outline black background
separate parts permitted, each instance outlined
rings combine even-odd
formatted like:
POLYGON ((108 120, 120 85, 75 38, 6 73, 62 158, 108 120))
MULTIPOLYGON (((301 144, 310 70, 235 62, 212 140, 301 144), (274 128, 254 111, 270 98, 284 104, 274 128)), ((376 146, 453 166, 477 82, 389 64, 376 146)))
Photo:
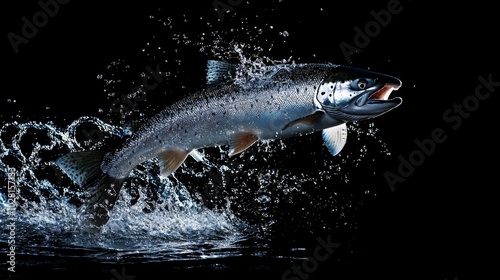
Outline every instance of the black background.
MULTIPOLYGON (((497 255, 489 241, 498 220, 496 202, 498 145, 495 136, 498 118, 494 113, 499 100, 496 91, 465 119, 455 131, 443 117, 445 112, 474 94, 480 76, 500 81, 498 66, 498 11, 491 4, 436 4, 402 1, 403 11, 392 17, 391 21, 360 53, 352 56, 352 65, 394 75, 403 81, 403 86, 396 94, 405 100, 400 107, 375 121, 383 138, 394 152, 386 170, 397 173, 400 155, 407 159, 409 154, 416 149, 415 140, 430 138, 434 129, 443 129, 448 137, 403 183, 396 184, 394 193, 388 187, 362 211, 356 255, 349 262, 322 267, 313 276, 319 279, 483 279, 487 271, 493 268, 493 256, 497 255)), ((20 33, 22 16, 31 17, 39 8, 35 1, 2 7, 2 47, 3 87, 0 94, 0 118, 11 122, 18 113, 26 120, 72 120, 82 115, 92 115, 107 102, 101 82, 95 78, 112 60, 125 57, 131 61, 154 31, 148 30, 147 17, 160 7, 165 14, 188 14, 193 18, 200 14, 215 23, 218 17, 210 1, 183 1, 155 3, 146 1, 109 1, 105 4, 74 0, 61 7, 59 13, 15 54, 6 36, 9 32, 20 33), (15 99, 17 103, 8 103, 7 99, 15 99)), ((227 15, 234 17, 264 14, 261 22, 272 22, 278 27, 283 26, 291 35, 286 45, 275 49, 277 57, 283 51, 286 57, 293 49, 293 56, 302 58, 302 62, 329 62, 347 64, 339 46, 342 41, 353 44, 355 26, 362 28, 371 20, 370 11, 386 8, 388 1, 359 2, 315 1, 284 3, 250 1, 241 4, 227 15), (268 12, 274 5, 280 9, 268 12)), ((200 68, 205 61, 195 59, 194 68, 200 68)), ((228 20, 212 28, 227 28, 228 20)), ((133 274, 142 279, 140 265, 133 274)), ((238 278, 247 272, 230 274, 238 278)), ((172 279, 167 273, 158 278, 172 279)), ((225 276, 222 271, 214 276, 225 276)))

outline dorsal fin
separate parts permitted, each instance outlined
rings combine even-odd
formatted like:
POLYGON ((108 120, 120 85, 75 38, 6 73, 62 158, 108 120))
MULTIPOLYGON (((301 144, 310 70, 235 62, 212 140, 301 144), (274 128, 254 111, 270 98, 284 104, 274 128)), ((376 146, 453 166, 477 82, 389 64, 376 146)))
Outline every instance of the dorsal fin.
POLYGON ((207 85, 213 85, 223 83, 228 83, 232 82, 236 74, 237 65, 230 63, 222 61, 212 60, 208 60, 207 62, 206 79, 207 85))

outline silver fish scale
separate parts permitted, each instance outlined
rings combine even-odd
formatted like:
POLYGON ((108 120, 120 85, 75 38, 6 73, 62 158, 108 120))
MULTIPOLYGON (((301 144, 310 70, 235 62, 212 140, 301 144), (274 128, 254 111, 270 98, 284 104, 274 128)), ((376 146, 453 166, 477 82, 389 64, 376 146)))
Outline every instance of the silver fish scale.
POLYGON ((288 69, 278 71, 279 77, 258 82, 252 87, 244 88, 234 85, 211 86, 204 90, 189 96, 175 103, 154 116, 135 132, 123 146, 112 154, 108 155, 102 170, 115 178, 125 178, 134 167, 144 161, 154 157, 164 150, 172 149, 189 151, 203 147, 225 145, 229 144, 233 133, 248 132, 256 133, 260 139, 270 139, 278 137, 287 137, 304 132, 291 130, 285 134, 281 130, 287 123, 305 116, 314 112, 314 96, 316 88, 325 75, 326 65, 314 67, 308 65, 300 66, 296 65, 288 69))
POLYGON ((401 86, 401 81, 394 77, 365 70, 329 64, 293 65, 258 69, 263 76, 257 75, 253 72, 239 76, 234 65, 225 63, 223 67, 216 62, 211 62, 212 67, 207 70, 210 74, 207 88, 173 104, 147 121, 116 150, 109 153, 89 151, 65 155, 58 159, 61 168, 86 190, 89 195, 85 210, 94 226, 103 226, 109 218, 108 212, 112 209, 118 197, 119 190, 132 170, 138 165, 154 157, 158 157, 161 175, 167 176, 177 170, 189 154, 200 148, 229 145, 229 154, 234 155, 244 151, 258 140, 277 139, 303 135, 322 130, 323 139, 331 154, 336 156, 344 146, 346 139, 346 122, 372 118, 388 112, 401 104, 402 98, 387 99, 390 93, 401 86), (362 79, 377 80, 370 88, 366 89, 355 82, 362 79), (231 80, 226 70, 237 75, 231 80), (222 68, 226 73, 220 73, 222 68))

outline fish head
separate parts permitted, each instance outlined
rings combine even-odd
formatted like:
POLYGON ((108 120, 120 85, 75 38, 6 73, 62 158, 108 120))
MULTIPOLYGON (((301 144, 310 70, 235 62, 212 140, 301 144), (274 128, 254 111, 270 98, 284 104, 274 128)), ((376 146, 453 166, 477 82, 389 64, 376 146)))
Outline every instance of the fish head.
POLYGON ((399 79, 391 76, 366 70, 345 66, 335 66, 328 72, 326 76, 317 88, 316 94, 314 102, 317 108, 324 111, 331 117, 344 122, 355 121, 372 118, 385 113, 397 107, 402 103, 402 99, 399 97, 389 99, 391 93, 401 87, 402 83, 399 79))

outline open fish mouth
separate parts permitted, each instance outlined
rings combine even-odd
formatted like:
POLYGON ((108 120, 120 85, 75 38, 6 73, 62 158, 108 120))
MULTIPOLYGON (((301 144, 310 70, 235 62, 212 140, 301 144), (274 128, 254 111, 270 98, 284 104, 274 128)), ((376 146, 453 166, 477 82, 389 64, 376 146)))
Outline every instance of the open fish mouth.
POLYGON ((401 98, 397 98, 389 99, 389 98, 392 92, 399 89, 401 87, 401 83, 398 84, 392 83, 383 86, 377 90, 368 92, 359 97, 356 101, 356 105, 361 107, 367 104, 380 104, 386 102, 392 102, 397 101, 401 98))
POLYGON ((389 99, 390 96, 393 91, 397 91, 400 88, 401 84, 386 84, 386 85, 382 87, 382 88, 370 95, 367 101, 367 103, 374 104, 382 102, 391 101, 394 99, 389 99))

